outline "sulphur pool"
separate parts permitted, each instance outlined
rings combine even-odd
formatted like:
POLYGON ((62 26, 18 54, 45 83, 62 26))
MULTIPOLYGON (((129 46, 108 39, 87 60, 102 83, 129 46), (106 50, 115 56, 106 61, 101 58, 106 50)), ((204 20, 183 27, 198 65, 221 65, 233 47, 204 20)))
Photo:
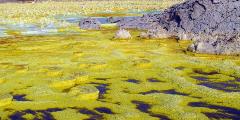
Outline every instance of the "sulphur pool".
POLYGON ((64 34, 41 36, 26 36, 18 35, 0 38, 0 118, 3 119, 21 120, 25 119, 29 120, 33 119, 62 120, 96 119, 123 120, 157 120, 180 119, 184 120, 195 119, 201 120, 208 119, 240 119, 240 57, 228 56, 200 55, 191 53, 185 51, 191 41, 177 41, 173 39, 149 40, 142 40, 137 37, 141 31, 133 30, 130 31, 133 36, 132 40, 117 40, 113 39, 114 33, 118 30, 114 27, 105 27, 100 31, 82 31, 78 34, 64 34))

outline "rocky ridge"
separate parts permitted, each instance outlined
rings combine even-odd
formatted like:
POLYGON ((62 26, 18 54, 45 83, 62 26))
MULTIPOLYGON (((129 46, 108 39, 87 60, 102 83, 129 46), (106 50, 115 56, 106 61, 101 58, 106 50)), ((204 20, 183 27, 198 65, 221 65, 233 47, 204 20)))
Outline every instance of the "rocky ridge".
POLYGON ((164 29, 174 36, 178 36, 181 39, 187 39, 196 41, 190 46, 199 46, 206 50, 198 49, 192 49, 192 51, 200 53, 219 54, 240 54, 239 46, 238 45, 239 37, 236 37, 236 33, 240 33, 240 0, 189 0, 183 3, 175 5, 161 13, 157 14, 151 14, 145 15, 134 20, 124 20, 119 22, 118 24, 120 28, 133 28, 149 30, 150 29, 164 29), (215 50, 209 50, 213 48, 215 50), (211 45, 214 43, 214 46, 211 45))

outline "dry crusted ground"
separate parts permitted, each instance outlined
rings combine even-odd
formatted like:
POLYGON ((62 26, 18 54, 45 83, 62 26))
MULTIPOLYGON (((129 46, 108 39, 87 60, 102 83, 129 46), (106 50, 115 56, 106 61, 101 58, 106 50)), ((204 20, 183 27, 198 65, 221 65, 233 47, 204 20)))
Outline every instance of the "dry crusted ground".
POLYGON ((195 55, 184 51, 189 43, 188 41, 182 41, 178 42, 174 39, 152 40, 140 40, 137 36, 140 32, 132 30, 133 39, 129 40, 117 40, 111 39, 117 28, 109 26, 100 31, 83 31, 79 34, 72 35, 67 34, 52 36, 17 36, 13 38, 1 38, 0 41, 0 102, 0 115, 2 120, 9 119, 15 120, 30 119, 47 119, 68 120, 91 119, 147 120, 162 119, 180 119, 184 120, 193 119, 239 119, 240 110, 240 67, 239 69, 240 62, 239 57, 221 56, 195 55))

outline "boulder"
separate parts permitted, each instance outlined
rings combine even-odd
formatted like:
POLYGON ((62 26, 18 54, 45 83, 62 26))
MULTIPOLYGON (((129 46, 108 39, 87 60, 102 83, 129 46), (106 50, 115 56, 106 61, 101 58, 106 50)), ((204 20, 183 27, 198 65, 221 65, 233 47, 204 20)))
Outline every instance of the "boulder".
POLYGON ((231 34, 236 32, 240 32, 240 17, 239 19, 240 13, 240 1, 236 0, 189 0, 181 4, 176 5, 166 10, 161 14, 159 14, 159 25, 171 31, 176 32, 183 31, 187 33, 190 32, 194 34, 205 33, 203 34, 220 33, 225 33, 231 34))
POLYGON ((84 18, 83 20, 82 18, 79 24, 79 26, 81 29, 90 30, 97 30, 101 29, 101 24, 97 19, 93 18, 84 18))
MULTIPOLYGON (((190 32, 180 31, 176 32, 178 33, 174 32, 174 33, 177 39, 180 40, 192 40, 195 38, 193 37, 197 37, 198 36, 190 32)), ((168 30, 168 32, 169 32, 169 31, 168 30)))
POLYGON ((130 39, 131 37, 131 36, 130 32, 124 29, 121 29, 117 31, 114 38, 117 39, 130 39))
MULTIPOLYGON (((160 19, 154 14, 146 14, 141 17, 134 17, 126 19, 120 19, 120 20, 116 22, 119 28, 124 29, 139 29, 143 30, 154 29, 156 25, 157 24, 153 24, 158 22, 157 21, 160 19)), ((158 24, 157 26, 159 26, 158 24)))
POLYGON ((169 38, 173 36, 169 33, 168 32, 167 30, 160 28, 156 29, 150 29, 146 32, 147 33, 143 32, 140 34, 140 38, 147 39, 160 39, 169 38))
POLYGON ((222 34, 216 33, 218 34, 214 34, 208 35, 210 34, 204 35, 200 35, 200 37, 196 38, 196 39, 193 43, 193 44, 188 47, 188 50, 193 52, 200 53, 211 54, 215 54, 220 55, 218 54, 231 55, 239 55, 240 53, 240 34, 238 33, 233 34, 235 35, 229 34, 222 34))

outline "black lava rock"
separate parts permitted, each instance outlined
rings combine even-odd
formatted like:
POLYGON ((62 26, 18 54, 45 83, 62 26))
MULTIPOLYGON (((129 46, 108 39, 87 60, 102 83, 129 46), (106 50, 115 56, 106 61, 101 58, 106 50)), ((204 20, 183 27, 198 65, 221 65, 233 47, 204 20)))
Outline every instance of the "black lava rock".
POLYGON ((240 0, 189 0, 183 3, 175 5, 159 14, 151 14, 145 15, 134 20, 126 21, 127 20, 118 22, 119 27, 123 28, 127 28, 150 29, 164 29, 168 31, 168 34, 176 36, 180 39, 186 39, 195 41, 189 48, 189 50, 195 52, 199 53, 218 54, 226 54, 230 55, 235 54, 240 54, 239 36, 238 33, 240 33, 240 0))

